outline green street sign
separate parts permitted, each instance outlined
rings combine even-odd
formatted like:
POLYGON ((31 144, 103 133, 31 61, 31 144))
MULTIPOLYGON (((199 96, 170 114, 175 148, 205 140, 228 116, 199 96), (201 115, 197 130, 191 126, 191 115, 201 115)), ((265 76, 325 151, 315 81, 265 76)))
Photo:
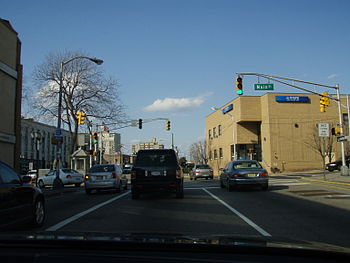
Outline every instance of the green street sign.
POLYGON ((257 83, 259 84, 254 84, 254 89, 257 90, 274 90, 274 86, 273 83, 269 83, 263 84, 257 83))

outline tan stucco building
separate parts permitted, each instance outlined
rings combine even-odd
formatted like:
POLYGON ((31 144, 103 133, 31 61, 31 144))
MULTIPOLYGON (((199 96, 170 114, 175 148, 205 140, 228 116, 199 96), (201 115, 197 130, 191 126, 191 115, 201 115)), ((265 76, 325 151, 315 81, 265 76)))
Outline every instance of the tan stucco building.
POLYGON ((21 52, 21 43, 15 31, 7 20, 0 19, 0 117, 1 121, 0 130, 0 160, 19 170, 20 149, 21 137, 21 130, 20 126, 21 120, 21 105, 22 83, 22 66, 20 62, 21 52))
MULTIPOLYGON (((258 160, 267 170, 275 172, 322 169, 322 157, 309 145, 314 145, 313 134, 317 131, 316 124, 321 123, 329 123, 330 128, 339 124, 338 104, 333 100, 325 113, 320 113, 320 97, 315 94, 303 94, 267 93, 261 96, 241 96, 227 103, 206 117, 206 141, 209 163, 218 174, 218 168, 223 168, 230 160, 242 158, 258 160)), ((340 145, 334 136, 334 151, 333 158, 340 158, 340 145)), ((342 107, 342 116, 346 126, 345 135, 348 127, 347 109, 342 107)), ((341 103, 346 105, 345 97, 341 103)))

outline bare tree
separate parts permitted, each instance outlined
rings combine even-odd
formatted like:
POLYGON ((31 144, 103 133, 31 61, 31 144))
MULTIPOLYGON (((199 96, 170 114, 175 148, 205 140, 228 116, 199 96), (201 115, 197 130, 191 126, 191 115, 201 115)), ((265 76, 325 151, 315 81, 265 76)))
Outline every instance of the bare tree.
MULTIPOLYGON (((86 113, 86 117, 98 124, 102 122, 116 123, 124 118, 124 107, 120 100, 117 81, 110 77, 105 77, 99 66, 86 59, 76 59, 65 65, 63 72, 62 115, 62 122, 67 125, 72 136, 71 153, 76 149, 77 145, 78 121, 76 115, 78 111, 82 111, 86 113)), ((58 52, 47 55, 45 61, 34 69, 34 80, 38 89, 35 97, 34 108, 37 113, 37 117, 42 120, 57 118, 58 98, 60 81, 59 76, 60 63, 77 56, 88 56, 81 52, 58 52)))
POLYGON ((326 161, 326 157, 328 157, 330 163, 331 161, 334 148, 334 136, 330 135, 329 137, 320 137, 318 133, 318 127, 316 126, 313 130, 309 140, 305 142, 305 144, 318 153, 319 153, 322 159, 324 168, 326 161))
POLYGON ((190 158, 196 163, 200 163, 207 164, 208 160, 206 149, 206 142, 205 140, 203 141, 199 141, 191 144, 190 149, 190 158))

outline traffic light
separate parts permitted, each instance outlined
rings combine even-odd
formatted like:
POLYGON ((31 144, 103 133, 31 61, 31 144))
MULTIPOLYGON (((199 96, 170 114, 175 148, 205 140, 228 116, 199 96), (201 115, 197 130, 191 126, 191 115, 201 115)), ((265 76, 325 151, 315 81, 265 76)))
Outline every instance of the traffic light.
POLYGON ((336 136, 341 134, 341 130, 339 126, 335 126, 337 127, 333 127, 331 130, 331 134, 336 136))
POLYGON ((326 92, 322 92, 321 95, 322 93, 320 100, 320 112, 326 112, 326 106, 327 108, 330 104, 330 99, 328 97, 324 97, 327 96, 328 96, 330 95, 326 92), (324 96, 322 96, 323 94, 324 96))
POLYGON ((166 123, 166 130, 169 131, 170 129, 170 123, 171 125, 170 120, 167 120, 166 123))
POLYGON ((142 129, 142 119, 139 119, 138 122, 139 129, 142 129))
POLYGON ((81 125, 85 124, 85 119, 86 113, 82 112, 77 112, 76 115, 78 121, 78 125, 81 125))
POLYGON ((93 135, 93 143, 97 143, 98 141, 98 134, 95 132, 93 135))
POLYGON ((236 91, 237 95, 243 95, 243 85, 242 81, 243 81, 241 77, 237 77, 236 80, 236 91))

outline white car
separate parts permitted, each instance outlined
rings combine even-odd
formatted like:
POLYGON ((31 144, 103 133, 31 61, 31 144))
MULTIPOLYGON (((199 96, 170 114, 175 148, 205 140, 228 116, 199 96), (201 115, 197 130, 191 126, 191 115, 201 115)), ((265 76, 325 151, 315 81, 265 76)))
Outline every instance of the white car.
MULTIPOLYGON (((78 187, 84 182, 84 175, 75 170, 68 168, 63 168, 59 170, 59 176, 61 180, 64 185, 74 184, 77 188, 78 187)), ((44 176, 39 177, 38 180, 38 185, 40 188, 44 188, 44 187, 49 185, 53 185, 54 180, 56 177, 56 170, 52 170, 44 176)))

